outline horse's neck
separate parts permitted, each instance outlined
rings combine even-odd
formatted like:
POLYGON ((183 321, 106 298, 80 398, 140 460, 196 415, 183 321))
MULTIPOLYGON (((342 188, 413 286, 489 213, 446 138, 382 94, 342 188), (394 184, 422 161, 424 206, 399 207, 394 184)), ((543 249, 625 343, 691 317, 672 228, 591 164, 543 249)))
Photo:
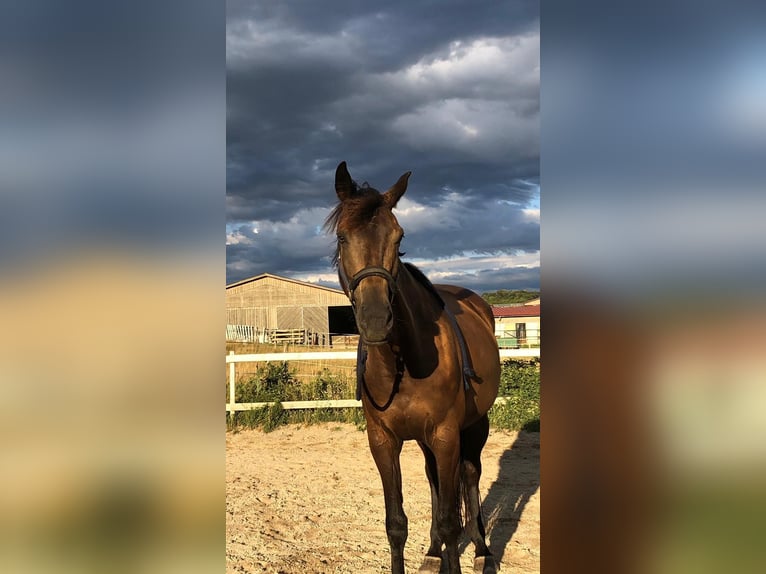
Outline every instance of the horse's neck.
POLYGON ((398 279, 398 292, 394 307, 394 318, 395 340, 404 348, 413 352, 417 352, 421 346, 433 346, 433 342, 436 322, 442 313, 441 303, 429 289, 415 278, 403 264, 398 279))
POLYGON ((437 322, 443 311, 440 302, 434 294, 414 277, 405 267, 401 266, 397 282, 397 294, 393 305, 394 321, 391 344, 372 346, 368 346, 367 367, 365 374, 365 383, 375 402, 382 404, 396 392, 396 381, 400 380, 405 371, 415 378, 423 378, 432 373, 438 364, 438 354, 435 340, 441 335, 437 322))

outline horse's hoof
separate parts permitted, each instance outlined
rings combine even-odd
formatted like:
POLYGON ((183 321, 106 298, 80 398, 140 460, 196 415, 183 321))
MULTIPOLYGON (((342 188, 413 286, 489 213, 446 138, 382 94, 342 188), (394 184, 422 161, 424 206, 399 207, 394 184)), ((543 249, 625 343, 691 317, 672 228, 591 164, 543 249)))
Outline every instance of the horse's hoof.
POLYGON ((440 572, 442 559, 440 557, 426 556, 421 566, 418 571, 420 573, 437 574, 440 572))
POLYGON ((498 570, 496 563, 491 555, 488 555, 475 558, 474 563, 474 574, 496 574, 498 570))

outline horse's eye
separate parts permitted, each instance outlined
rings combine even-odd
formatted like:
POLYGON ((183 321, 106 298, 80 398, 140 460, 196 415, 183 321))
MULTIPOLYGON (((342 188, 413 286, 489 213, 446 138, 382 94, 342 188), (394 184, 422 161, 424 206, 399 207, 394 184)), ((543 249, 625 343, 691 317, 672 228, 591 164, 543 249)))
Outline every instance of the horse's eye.
POLYGON ((339 234, 337 237, 338 242, 340 243, 344 243, 346 240, 346 239, 345 235, 339 234))

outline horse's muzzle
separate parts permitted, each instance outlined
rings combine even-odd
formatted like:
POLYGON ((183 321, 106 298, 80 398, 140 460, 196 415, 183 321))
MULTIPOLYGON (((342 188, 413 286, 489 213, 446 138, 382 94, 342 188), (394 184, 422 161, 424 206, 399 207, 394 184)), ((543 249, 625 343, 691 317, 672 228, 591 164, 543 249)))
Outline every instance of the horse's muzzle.
POLYGON ((389 304, 370 306, 361 304, 357 316, 357 325, 359 329, 360 335, 364 343, 373 345, 378 344, 382 344, 386 342, 391 332, 393 324, 393 313, 389 304))

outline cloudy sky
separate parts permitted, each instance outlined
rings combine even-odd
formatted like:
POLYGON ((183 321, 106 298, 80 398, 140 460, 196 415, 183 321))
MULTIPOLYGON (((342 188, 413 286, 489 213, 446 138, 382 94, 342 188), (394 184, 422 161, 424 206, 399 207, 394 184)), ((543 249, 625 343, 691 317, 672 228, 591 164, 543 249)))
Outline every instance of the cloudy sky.
POLYGON ((339 285, 330 261, 335 239, 322 230, 323 221, 336 202, 333 171, 345 159, 353 178, 384 191, 406 171, 412 171, 407 192, 394 212, 406 233, 402 246, 406 259, 421 267, 433 281, 461 284, 479 291, 539 287, 539 61, 539 6, 537 1, 416 1, 375 3, 228 0, 227 11, 227 283, 266 272, 333 286, 339 285))

